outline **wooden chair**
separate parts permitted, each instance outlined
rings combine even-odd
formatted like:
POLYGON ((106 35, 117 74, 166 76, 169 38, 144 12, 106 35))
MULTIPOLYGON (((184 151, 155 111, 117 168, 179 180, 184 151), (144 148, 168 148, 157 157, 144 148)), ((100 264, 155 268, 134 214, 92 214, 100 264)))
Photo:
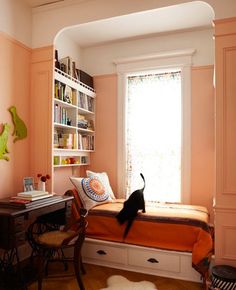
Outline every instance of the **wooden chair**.
MULTIPOLYGON (((28 234, 29 242, 33 250, 32 253, 31 258, 34 262, 37 258, 38 276, 38 290, 42 290, 42 283, 44 275, 48 273, 48 264, 52 261, 59 261, 63 262, 66 270, 67 270, 67 261, 73 261, 75 273, 80 290, 85 290, 81 276, 81 273, 85 273, 82 262, 81 254, 81 250, 85 237, 85 233, 87 225, 86 217, 87 215, 87 209, 82 208, 74 198, 72 206, 74 210, 72 211, 72 217, 68 223, 62 228, 58 225, 45 223, 37 220, 29 227, 28 234), (73 258, 66 258, 64 254, 64 250, 73 246, 73 258), (76 217, 73 213, 75 211, 76 217)), ((73 191, 67 191, 66 195, 73 195, 73 191)))

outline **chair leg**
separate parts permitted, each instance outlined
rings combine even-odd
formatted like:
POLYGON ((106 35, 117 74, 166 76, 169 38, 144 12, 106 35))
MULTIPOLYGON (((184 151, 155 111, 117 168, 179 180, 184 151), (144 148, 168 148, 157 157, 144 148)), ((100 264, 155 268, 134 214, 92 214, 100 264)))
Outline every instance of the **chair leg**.
POLYGON ((76 257, 76 255, 74 255, 74 265, 76 278, 80 288, 80 290, 85 290, 82 279, 81 274, 81 262, 80 253, 79 256, 76 257))
POLYGON ((64 266, 64 270, 67 271, 68 269, 68 263, 67 263, 65 255, 63 249, 60 249, 61 253, 62 261, 64 266))
POLYGON ((42 290, 42 284, 44 273, 44 268, 46 267, 44 267, 47 263, 47 258, 45 261, 45 256, 46 252, 41 249, 39 252, 38 261, 38 290, 42 290))
POLYGON ((75 273, 80 290, 85 290, 85 287, 84 287, 81 275, 82 271, 84 271, 82 264, 81 251, 82 245, 84 240, 84 236, 85 235, 81 234, 75 244, 74 249, 74 255, 73 259, 74 265, 75 273))
POLYGON ((83 264, 82 260, 82 256, 80 254, 80 265, 82 273, 82 274, 86 274, 86 271, 83 264))

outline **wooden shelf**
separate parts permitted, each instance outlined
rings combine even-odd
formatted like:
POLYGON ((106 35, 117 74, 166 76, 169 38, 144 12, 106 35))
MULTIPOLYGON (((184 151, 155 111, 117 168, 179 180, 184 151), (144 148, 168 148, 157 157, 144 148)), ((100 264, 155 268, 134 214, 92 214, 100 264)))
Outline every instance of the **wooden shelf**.
POLYGON ((78 127, 67 125, 58 123, 54 123, 54 126, 57 127, 70 129, 74 129, 77 130, 78 128, 78 127))
POLYGON ((72 167, 81 166, 90 165, 87 163, 81 163, 79 164, 64 164, 54 165, 54 168, 67 167, 72 167))
POLYGON ((73 104, 65 102, 59 99, 55 98, 54 99, 54 103, 60 104, 64 107, 71 108, 77 108, 77 106, 73 104))

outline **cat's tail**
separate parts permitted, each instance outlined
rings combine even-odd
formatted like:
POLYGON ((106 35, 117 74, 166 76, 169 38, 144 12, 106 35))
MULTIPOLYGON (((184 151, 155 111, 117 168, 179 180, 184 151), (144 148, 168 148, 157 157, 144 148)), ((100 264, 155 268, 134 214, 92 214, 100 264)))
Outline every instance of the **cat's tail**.
POLYGON ((145 179, 142 173, 140 173, 140 175, 142 178, 144 182, 143 190, 145 188, 146 182, 145 184, 145 179))

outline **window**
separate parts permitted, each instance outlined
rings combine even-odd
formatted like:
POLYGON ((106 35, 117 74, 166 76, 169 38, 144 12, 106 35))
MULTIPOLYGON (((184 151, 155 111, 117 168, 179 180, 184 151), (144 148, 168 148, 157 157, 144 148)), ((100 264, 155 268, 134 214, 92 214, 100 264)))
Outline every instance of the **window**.
MULTIPOLYGON (((165 124, 163 121, 163 131, 171 132, 165 142, 170 143, 175 140, 174 150, 173 154, 177 158, 174 158, 169 166, 175 172, 174 183, 168 186, 157 183, 158 190, 153 189, 151 183, 147 180, 145 195, 146 199, 157 199, 162 201, 177 200, 186 204, 190 203, 191 175, 191 73, 192 55, 196 52, 192 49, 187 50, 166 52, 155 54, 115 60, 114 62, 117 66, 118 78, 118 123, 117 166, 118 194, 118 198, 126 198, 125 193, 129 190, 134 190, 142 186, 142 181, 138 174, 142 171, 137 167, 137 171, 133 180, 129 175, 130 169, 137 165, 127 163, 127 144, 126 140, 130 138, 127 126, 131 124, 128 116, 129 104, 127 101, 134 93, 137 81, 139 82, 147 75, 153 75, 152 79, 164 79, 164 76, 173 77, 175 82, 172 84, 180 86, 181 95, 177 94, 174 100, 167 102, 166 100, 158 99, 167 103, 163 103, 168 109, 167 116, 160 110, 154 108, 154 105, 147 104, 154 101, 147 101, 147 93, 143 99, 142 112, 134 118, 140 122, 139 126, 145 126, 140 131, 140 137, 142 136, 143 144, 146 140, 147 147, 154 146, 150 135, 155 134, 144 123, 152 123, 151 118, 144 120, 144 116, 147 112, 149 116, 154 115, 158 118, 159 122, 165 119, 165 124), (164 198, 163 192, 169 190, 175 187, 175 194, 171 193, 171 198, 168 197, 168 193, 164 198), (157 192, 161 196, 160 198, 156 198, 157 192), (137 186, 134 184, 134 178, 137 182, 137 186), (180 109, 174 110, 177 107, 181 107, 180 109), (176 138, 172 138, 174 133, 176 138), (173 110, 176 112, 173 116, 173 110), (179 174, 175 173, 179 170, 179 174), (143 119, 143 122, 139 121, 143 119)), ((151 173, 141 172, 145 175, 146 179, 150 179, 151 173)), ((133 154, 137 149, 128 148, 129 154, 133 154)), ((152 154, 147 148, 141 154, 152 154)), ((155 161, 151 168, 159 166, 155 161)), ((132 162, 139 162, 133 157, 132 162)), ((158 144, 159 148, 165 144, 158 144)), ((171 176, 171 170, 167 175, 171 176)), ((159 181, 163 178, 159 176, 159 181)), ((161 135, 159 131, 159 135, 159 139, 161 135)))
POLYGON ((126 123, 126 172, 127 184, 126 193, 128 196, 131 192, 140 187, 140 182, 139 173, 142 172, 146 180, 145 200, 159 201, 180 202, 181 198, 181 71, 172 71, 170 72, 158 72, 150 74, 135 75, 127 76, 126 123))

